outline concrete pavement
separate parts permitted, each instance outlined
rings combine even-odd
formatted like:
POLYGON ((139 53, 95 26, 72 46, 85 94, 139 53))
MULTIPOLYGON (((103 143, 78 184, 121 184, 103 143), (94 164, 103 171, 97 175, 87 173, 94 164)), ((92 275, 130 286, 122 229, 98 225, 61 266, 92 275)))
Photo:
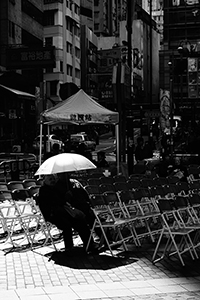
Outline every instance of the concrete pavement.
MULTIPOLYGON (((164 299, 171 300, 177 299, 190 300, 195 300, 200 299, 200 260, 193 261, 186 257, 186 266, 182 267, 177 259, 166 260, 153 265, 151 259, 153 252, 154 246, 150 244, 145 244, 140 250, 131 245, 129 251, 125 253, 115 250, 117 256, 113 257, 108 253, 102 253, 99 255, 85 255, 80 247, 75 248, 74 254, 67 256, 62 252, 55 252, 51 246, 37 248, 32 251, 29 249, 17 251, 13 251, 5 255, 4 246, 5 245, 1 244, 0 259, 0 299, 13 300, 60 300, 64 299, 71 300, 85 299, 90 300, 94 299, 111 300, 142 300, 146 299, 151 300, 160 300, 164 299)), ((77 237, 74 244, 79 245, 80 241, 77 237)), ((63 249, 62 241, 57 248, 63 249)))

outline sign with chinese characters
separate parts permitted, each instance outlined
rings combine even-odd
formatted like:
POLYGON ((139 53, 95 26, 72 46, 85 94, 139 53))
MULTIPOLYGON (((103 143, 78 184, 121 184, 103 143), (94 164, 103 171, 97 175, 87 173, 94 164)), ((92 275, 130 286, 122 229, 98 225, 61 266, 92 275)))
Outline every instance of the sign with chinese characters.
POLYGON ((189 57, 188 60, 188 97, 191 98, 199 98, 200 96, 200 57, 189 57))
POLYGON ((25 48, 13 48, 7 49, 6 56, 6 65, 7 69, 19 69, 36 68, 40 67, 41 68, 55 67, 55 47, 48 47, 32 48, 29 47, 25 48))
POLYGON ((92 116, 89 114, 71 114, 70 117, 70 121, 78 122, 82 121, 83 122, 88 122, 92 120, 92 116))

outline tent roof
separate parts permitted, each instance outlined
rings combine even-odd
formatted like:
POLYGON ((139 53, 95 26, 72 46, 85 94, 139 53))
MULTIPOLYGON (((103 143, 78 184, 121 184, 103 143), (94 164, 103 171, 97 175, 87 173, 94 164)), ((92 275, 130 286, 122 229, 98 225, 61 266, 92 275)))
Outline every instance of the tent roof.
POLYGON ((0 87, 20 97, 25 98, 29 98, 34 99, 36 98, 35 95, 25 92, 11 88, 8 87, 0 84, 0 87))
POLYGON ((61 122, 67 122, 77 124, 89 124, 100 123, 117 124, 119 120, 119 114, 104 107, 94 100, 81 89, 77 93, 53 107, 45 111, 41 114, 46 121, 61 122))

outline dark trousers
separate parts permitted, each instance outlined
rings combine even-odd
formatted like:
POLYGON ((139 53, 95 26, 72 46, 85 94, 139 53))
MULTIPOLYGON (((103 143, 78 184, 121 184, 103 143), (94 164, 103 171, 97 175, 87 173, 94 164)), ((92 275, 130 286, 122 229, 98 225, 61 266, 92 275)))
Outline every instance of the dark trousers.
POLYGON ((82 217, 77 219, 72 217, 63 207, 58 207, 54 212, 51 222, 55 224, 59 229, 63 230, 63 236, 64 240, 65 248, 68 248, 73 247, 73 240, 72 229, 76 230, 80 236, 83 242, 84 246, 85 247, 86 247, 90 234, 90 230, 89 226, 86 221, 85 215, 82 212, 82 217))

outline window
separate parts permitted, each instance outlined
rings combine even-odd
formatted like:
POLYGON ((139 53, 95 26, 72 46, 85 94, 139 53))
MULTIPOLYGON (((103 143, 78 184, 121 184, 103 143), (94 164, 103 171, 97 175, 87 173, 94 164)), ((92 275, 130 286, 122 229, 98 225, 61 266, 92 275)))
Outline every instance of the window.
POLYGON ((73 54, 72 53, 72 44, 68 42, 67 43, 67 53, 73 54))
POLYGON ((60 61, 60 72, 63 72, 63 61, 60 61))
POLYGON ((50 81, 50 95, 57 95, 57 80, 53 81, 50 81))
POLYGON ((70 31, 72 34, 73 27, 72 20, 70 18, 66 18, 66 29, 70 31))
POLYGON ((94 6, 99 6, 99 0, 94 0, 94 6))
POLYGON ((80 28, 77 26, 75 26, 74 29, 74 34, 79 37, 80 35, 80 28))
POLYGON ((49 11, 44 11, 44 26, 51 26, 55 25, 54 22, 54 17, 55 11, 53 10, 47 10, 49 11))
POLYGON ((67 65, 67 75, 72 76, 72 66, 68 64, 67 65))
POLYGON ((21 3, 22 7, 21 5, 22 12, 26 13, 27 15, 36 21, 40 24, 43 25, 43 12, 39 10, 36 6, 29 1, 25 0, 22 0, 21 3))
POLYGON ((15 24, 13 22, 9 21, 9 37, 14 38, 15 38, 15 24))
POLYGON ((45 40, 45 46, 53 46, 53 37, 46 37, 45 40))
POLYGON ((79 9, 79 7, 75 2, 74 7, 74 11, 78 16, 80 14, 79 9))
POLYGON ((97 24, 94 24, 94 30, 99 30, 99 24, 95 23, 97 24))
POLYGON ((80 78, 80 70, 76 68, 75 69, 75 76, 76 78, 80 78))
POLYGON ((76 47, 75 48, 75 56, 78 58, 80 58, 80 49, 76 47))
POLYGON ((92 18, 92 10, 84 7, 81 7, 80 10, 80 14, 89 18, 92 18))

